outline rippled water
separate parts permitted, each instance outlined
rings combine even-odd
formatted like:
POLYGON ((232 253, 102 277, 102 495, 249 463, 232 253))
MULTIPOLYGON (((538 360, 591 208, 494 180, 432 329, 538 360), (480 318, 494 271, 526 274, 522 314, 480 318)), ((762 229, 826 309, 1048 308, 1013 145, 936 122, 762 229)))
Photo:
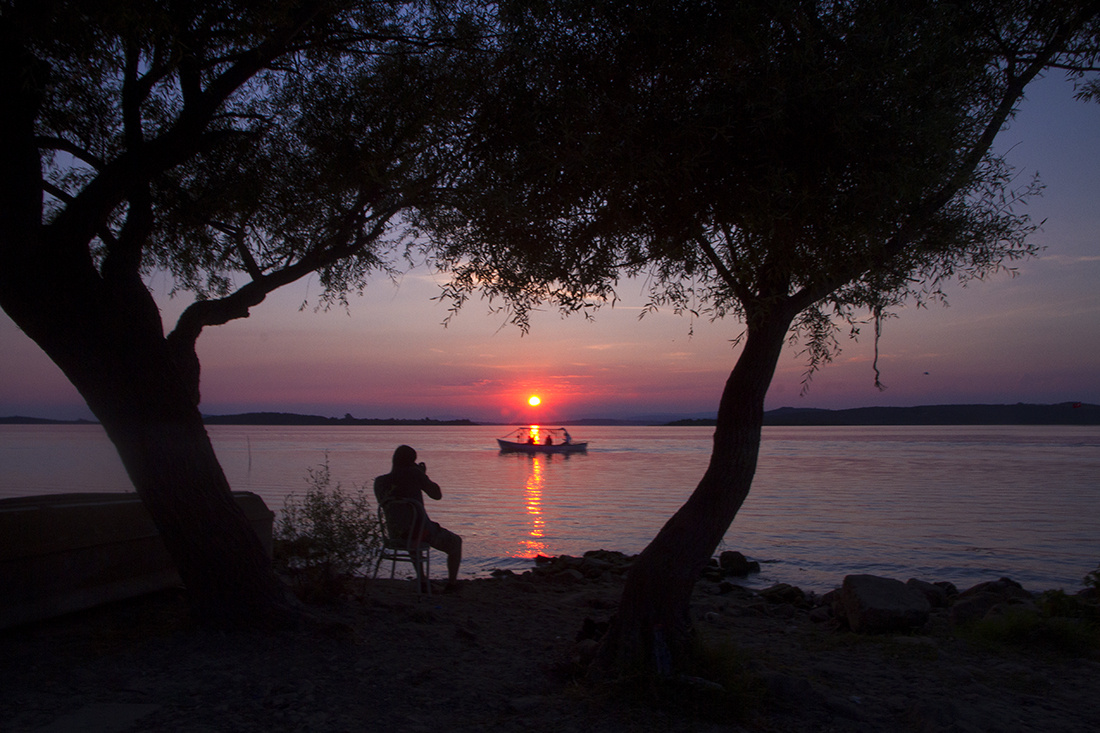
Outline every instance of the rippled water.
MULTIPOLYGON (((723 544, 765 564, 752 586, 786 581, 814 591, 832 589, 845 574, 861 572, 952 581, 962 586, 1007 575, 1034 589, 1080 587, 1082 577, 1100 563, 1100 429, 1093 427, 980 427, 766 428, 757 480, 723 544)), ((328 460, 333 478, 347 488, 364 485, 388 469, 392 448, 403 442, 414 446, 445 493, 442 502, 428 502, 432 517, 465 537, 465 575, 480 574, 494 567, 526 567, 535 554, 578 554, 597 547, 638 553, 694 488, 710 456, 710 428, 625 427, 571 428, 574 439, 590 441, 588 454, 543 456, 498 453, 494 439, 508 432, 507 427, 305 427, 213 426, 209 431, 233 488, 257 492, 277 511, 288 493, 305 491, 307 468, 328 460)), ((128 483, 114 451, 99 426, 0 426, 0 496, 128 489, 128 483)))

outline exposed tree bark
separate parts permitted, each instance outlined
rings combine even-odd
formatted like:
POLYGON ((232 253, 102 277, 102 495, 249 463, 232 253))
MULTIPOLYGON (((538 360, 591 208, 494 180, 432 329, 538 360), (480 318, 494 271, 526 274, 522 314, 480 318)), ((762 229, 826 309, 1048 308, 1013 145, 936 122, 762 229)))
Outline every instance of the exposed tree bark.
POLYGON ((794 315, 787 301, 780 301, 749 317, 745 346, 722 392, 709 467, 689 499, 670 519, 632 565, 617 614, 603 640, 595 668, 598 672, 619 673, 628 670, 666 674, 690 664, 692 635, 689 608, 692 589, 750 491, 759 453, 765 398, 794 315))

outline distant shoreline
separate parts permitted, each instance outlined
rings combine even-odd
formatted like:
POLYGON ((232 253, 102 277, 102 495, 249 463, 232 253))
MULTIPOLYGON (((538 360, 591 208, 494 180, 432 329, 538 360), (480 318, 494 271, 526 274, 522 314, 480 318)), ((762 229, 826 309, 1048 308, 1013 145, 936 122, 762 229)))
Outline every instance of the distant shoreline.
MULTIPOLYGON (((785 407, 765 412, 763 425, 791 427, 859 426, 1010 425, 1100 425, 1100 405, 1085 403, 1067 402, 1047 405, 1017 403, 1010 405, 939 405, 904 407, 869 407, 838 410, 785 407)), ((388 418, 355 418, 348 414, 341 418, 278 412, 252 412, 232 415, 204 415, 206 425, 324 426, 461 426, 500 425, 506 423, 480 423, 466 419, 438 420, 430 418, 412 419, 388 418)), ((670 420, 658 420, 595 418, 560 421, 565 426, 713 426, 717 421, 712 417, 690 417, 670 420)), ((20 416, 0 417, 0 425, 92 425, 98 423, 88 420, 57 420, 20 416)))
POLYGON ((909 425, 913 426, 954 425, 986 426, 1007 425, 1100 425, 1100 405, 1074 402, 1045 405, 1017 403, 1009 405, 937 405, 906 407, 870 407, 839 410, 825 410, 787 407, 765 412, 764 426, 870 426, 909 425))
MULTIPOLYGON (((256 412, 231 415, 203 415, 205 425, 333 426, 359 426, 370 425, 393 426, 473 426, 481 424, 466 419, 446 420, 437 420, 429 418, 415 419, 388 418, 384 419, 343 417, 339 418, 289 413, 265 412, 256 412)), ((98 425, 98 421, 84 420, 63 420, 27 417, 23 416, 0 417, 0 425, 98 425)))

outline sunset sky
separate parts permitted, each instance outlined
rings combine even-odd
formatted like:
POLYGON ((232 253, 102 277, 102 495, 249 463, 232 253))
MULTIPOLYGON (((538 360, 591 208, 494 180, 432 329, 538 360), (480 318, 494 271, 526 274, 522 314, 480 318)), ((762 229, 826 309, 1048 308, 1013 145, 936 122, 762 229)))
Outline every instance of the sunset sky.
MULTIPOLYGON (((623 283, 620 304, 600 310, 593 321, 540 312, 526 337, 480 302, 472 302, 445 328, 446 307, 433 299, 442 280, 422 268, 407 274, 396 288, 383 277, 371 282, 362 298, 352 298, 350 312, 298 310, 303 300, 320 292, 316 279, 283 289, 256 308, 249 319, 207 330, 199 340, 204 414, 224 414, 258 410, 361 417, 463 417, 486 422, 564 421, 589 417, 713 413, 737 352, 729 343, 742 330, 738 321, 694 321, 665 312, 638 317, 646 296, 644 282, 623 283), (539 407, 527 405, 531 394, 543 398, 539 407)), ((1035 240, 1046 248, 1039 258, 1022 263, 1017 277, 1002 276, 948 291, 951 307, 905 308, 885 325, 879 356, 885 392, 873 386, 871 325, 857 342, 844 341, 842 353, 814 377, 808 393, 800 395, 804 364, 793 348, 784 356, 770 391, 766 406, 842 408, 878 405, 1100 401, 1100 104, 1075 102, 1070 86, 1057 77, 1033 85, 1016 121, 998 139, 1023 181, 1037 170, 1047 188, 1028 208, 1034 220, 1047 220, 1035 240)), ((0 414, 58 418, 91 418, 80 396, 34 344, 0 313, 0 414)), ((185 303, 165 297, 170 284, 162 275, 151 280, 170 327, 185 303)))

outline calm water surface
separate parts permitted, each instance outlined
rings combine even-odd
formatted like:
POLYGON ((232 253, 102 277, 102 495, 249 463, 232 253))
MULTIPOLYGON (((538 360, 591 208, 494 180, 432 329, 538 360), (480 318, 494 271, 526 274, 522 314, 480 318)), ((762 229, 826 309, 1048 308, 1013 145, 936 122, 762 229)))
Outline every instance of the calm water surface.
MULTIPOLYGON (((814 591, 834 588, 845 574, 866 572, 904 579, 950 580, 961 586, 1008 575, 1034 590, 1081 587, 1081 578, 1100 563, 1100 427, 969 427, 765 428, 760 465, 752 491, 723 544, 763 563, 763 572, 748 583, 757 586, 786 581, 814 591)), ((525 568, 535 554, 576 554, 600 548, 639 552, 688 496, 705 469, 710 450, 710 428, 625 427, 571 428, 575 439, 590 441, 588 454, 539 456, 498 453, 494 439, 507 433, 507 427, 311 427, 212 426, 209 433, 233 488, 257 492, 277 512, 288 493, 305 491, 307 469, 328 461, 333 479, 347 489, 369 485, 374 476, 386 472, 395 445, 413 444, 444 492, 443 502, 429 502, 432 517, 465 537, 464 575, 479 575, 497 567, 525 568)), ((129 489, 128 482, 113 448, 99 426, 0 426, 0 496, 129 489)))

